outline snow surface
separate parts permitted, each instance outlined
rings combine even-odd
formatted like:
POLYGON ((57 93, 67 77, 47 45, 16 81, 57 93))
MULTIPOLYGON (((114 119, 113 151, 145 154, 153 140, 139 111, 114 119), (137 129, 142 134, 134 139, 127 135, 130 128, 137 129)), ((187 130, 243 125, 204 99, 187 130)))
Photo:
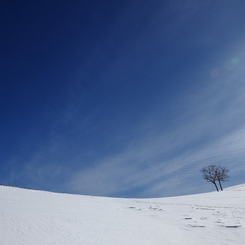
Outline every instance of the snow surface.
POLYGON ((125 199, 62 194, 0 186, 0 245, 6 245, 50 245, 73 245, 77 244, 92 245, 140 245, 199 244, 233 244, 245 244, 245 184, 225 189, 223 192, 216 192, 194 195, 167 198, 149 199, 125 199))

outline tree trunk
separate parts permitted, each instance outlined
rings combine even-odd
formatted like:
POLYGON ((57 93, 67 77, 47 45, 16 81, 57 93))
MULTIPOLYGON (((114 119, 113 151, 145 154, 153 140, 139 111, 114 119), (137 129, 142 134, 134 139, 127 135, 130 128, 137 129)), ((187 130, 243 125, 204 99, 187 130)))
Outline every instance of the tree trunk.
POLYGON ((212 183, 215 185, 217 192, 219 191, 219 190, 215 182, 212 183))
POLYGON ((221 191, 223 191, 222 184, 221 186, 221 181, 219 179, 219 183, 221 191))

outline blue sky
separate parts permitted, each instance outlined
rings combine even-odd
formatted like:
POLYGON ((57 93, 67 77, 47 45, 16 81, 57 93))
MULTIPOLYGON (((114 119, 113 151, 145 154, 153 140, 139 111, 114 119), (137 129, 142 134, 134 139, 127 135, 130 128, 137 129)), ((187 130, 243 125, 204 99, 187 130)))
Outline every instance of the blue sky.
POLYGON ((245 160, 245 75, 244 71, 245 61, 245 4, 244 0, 232 1, 224 0, 210 1, 188 0, 150 1, 146 0, 116 1, 6 1, 1 4, 1 67, 1 99, 0 183, 51 191, 119 197, 160 197, 204 192, 214 190, 213 186, 204 181, 199 170, 203 167, 212 164, 222 165, 230 169, 230 180, 225 186, 244 183, 245 160))

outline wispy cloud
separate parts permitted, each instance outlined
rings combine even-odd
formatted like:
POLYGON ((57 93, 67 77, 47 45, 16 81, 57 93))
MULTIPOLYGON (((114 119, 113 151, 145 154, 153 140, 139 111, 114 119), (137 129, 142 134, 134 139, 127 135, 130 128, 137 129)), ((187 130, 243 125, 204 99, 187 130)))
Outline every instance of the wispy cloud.
MULTIPOLYGON (((231 169, 231 183, 240 183, 244 180, 239 179, 239 174, 245 171, 243 160, 245 156, 245 128, 244 124, 245 90, 243 68, 245 64, 245 56, 242 48, 240 53, 231 53, 229 61, 217 62, 223 65, 214 68, 219 70, 219 74, 212 78, 211 69, 205 75, 199 76, 201 85, 175 99, 175 103, 169 105, 169 111, 165 112, 160 105, 151 105, 157 108, 145 114, 135 136, 127 137, 127 141, 121 146, 120 134, 113 138, 113 134, 109 137, 109 141, 118 146, 116 151, 107 150, 104 154, 99 154, 94 145, 87 148, 85 144, 90 134, 96 134, 96 123, 91 129, 90 122, 99 118, 95 111, 84 117, 79 115, 79 106, 74 106, 74 101, 67 105, 56 119, 51 129, 48 141, 41 147, 32 152, 28 159, 22 159, 24 167, 16 169, 13 163, 11 182, 18 182, 23 179, 32 186, 37 186, 46 188, 52 184, 52 190, 94 195, 129 196, 132 190, 137 189, 138 197, 163 196, 191 193, 208 190, 209 186, 200 179, 199 168, 209 164, 218 164, 225 165, 231 169), (165 117, 159 117, 162 113, 165 117), (236 62, 232 61, 237 57, 236 62), (84 141, 83 136, 87 135, 84 141)), ((11 159, 16 162, 20 158, 11 159)))
MULTIPOLYGON (((125 193, 131 189, 144 187, 144 190, 138 196, 153 196, 170 195, 174 192, 185 193, 188 185, 188 191, 198 192, 200 187, 205 189, 204 185, 200 184, 199 169, 203 166, 210 164, 218 164, 225 165, 231 169, 231 174, 235 175, 240 171, 244 171, 245 169, 241 163, 245 156, 245 132, 243 111, 245 106, 245 87, 243 82, 245 77, 242 71, 244 63, 244 55, 241 54, 240 64, 234 66, 230 69, 221 68, 224 72, 217 78, 208 77, 203 78, 203 82, 207 85, 195 90, 195 93, 186 95, 181 98, 178 103, 184 102, 183 112, 173 119, 173 124, 178 125, 167 131, 161 128, 157 128, 150 134, 145 135, 140 138, 132 139, 128 147, 117 154, 100 159, 92 167, 74 174, 67 186, 68 189, 79 193, 99 195, 114 195, 121 192, 125 193)), ((152 121, 148 118, 148 127, 155 128, 153 116, 152 121)))

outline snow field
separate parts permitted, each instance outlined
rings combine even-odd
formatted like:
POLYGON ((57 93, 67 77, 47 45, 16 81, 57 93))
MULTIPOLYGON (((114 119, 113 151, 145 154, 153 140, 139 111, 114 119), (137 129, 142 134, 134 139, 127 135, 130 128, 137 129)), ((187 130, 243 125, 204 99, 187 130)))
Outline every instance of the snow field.
POLYGON ((126 199, 62 194, 40 191, 36 191, 10 187, 0 186, 0 229, 1 245, 31 245, 35 244, 58 245, 75 245, 79 244, 90 245, 116 245, 143 245, 206 244, 245 244, 245 184, 225 189, 223 192, 216 192, 194 195, 167 198, 149 199, 126 199))

